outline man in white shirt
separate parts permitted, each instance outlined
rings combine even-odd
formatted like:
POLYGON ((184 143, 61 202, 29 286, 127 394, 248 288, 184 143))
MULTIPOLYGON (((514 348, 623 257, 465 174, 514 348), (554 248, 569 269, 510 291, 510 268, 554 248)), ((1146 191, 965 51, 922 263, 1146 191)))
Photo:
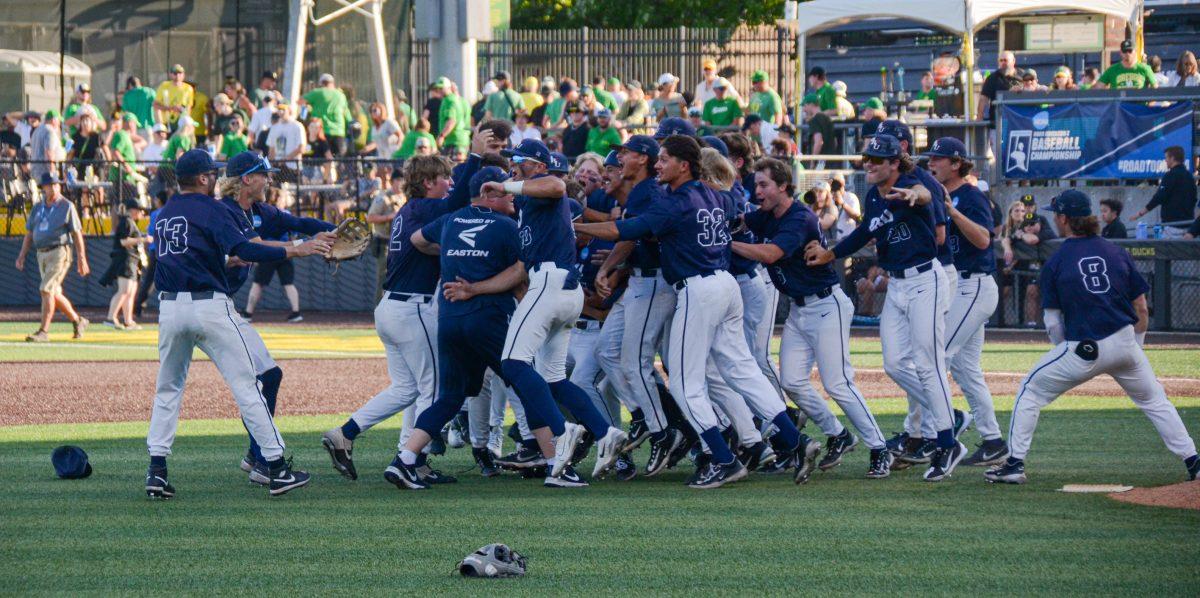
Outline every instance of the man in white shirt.
POLYGON ((847 189, 844 177, 839 171, 833 175, 830 181, 831 197, 840 212, 836 223, 837 239, 842 239, 857 227, 862 216, 859 199, 857 195, 847 189))
POLYGON ((300 166, 299 159, 305 148, 305 127, 295 120, 292 107, 288 105, 282 105, 279 111, 280 117, 279 121, 270 127, 267 139, 267 145, 269 149, 269 158, 271 162, 297 170, 300 166))
POLYGON ((248 135, 253 145, 257 142, 260 134, 265 131, 269 131, 272 125, 272 118, 277 112, 276 99, 274 95, 267 95, 262 98, 262 107, 255 111, 248 124, 248 135))
POLYGON ((156 162, 161 161, 165 149, 167 145, 168 135, 168 130, 165 125, 156 122, 151 129, 151 135, 146 145, 141 152, 140 160, 146 162, 156 162))
POLYGON ((716 72, 716 61, 710 58, 706 58, 702 63, 703 77, 701 81, 696 85, 693 102, 693 106, 700 107, 702 110, 705 102, 715 97, 716 93, 713 86, 717 79, 716 72))

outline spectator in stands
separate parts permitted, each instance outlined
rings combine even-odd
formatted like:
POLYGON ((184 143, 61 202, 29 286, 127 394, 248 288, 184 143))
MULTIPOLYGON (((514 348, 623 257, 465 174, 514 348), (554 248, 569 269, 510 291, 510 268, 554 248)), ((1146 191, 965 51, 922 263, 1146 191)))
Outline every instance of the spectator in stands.
POLYGON ((0 150, 3 150, 3 157, 9 159, 15 158, 18 150, 22 149, 24 145, 21 135, 16 132, 16 127, 22 114, 19 112, 11 112, 4 115, 0 123, 4 127, 0 131, 0 150))
MULTIPOLYGON (((1001 241, 1005 266, 1002 272, 1003 295, 1005 303, 1010 299, 1014 285, 1024 298, 1024 306, 1017 317, 1023 312, 1026 326, 1031 328, 1036 327, 1040 310, 1037 274, 1039 268, 1038 251, 1037 247, 1043 241, 1055 237, 1044 224, 1045 219, 1036 213, 1036 204, 1026 202, 1023 197, 1022 201, 1014 202, 1009 209, 1009 215, 1001 241), (1020 276, 1013 276, 1014 272, 1020 273, 1020 276)), ((1031 201, 1033 196, 1027 196, 1031 201)))
POLYGON ((90 85, 86 83, 81 83, 76 88, 72 101, 67 106, 64 112, 64 123, 69 137, 73 137, 78 133, 80 126, 80 120, 86 115, 90 114, 96 121, 94 125, 95 130, 103 130, 107 128, 107 124, 100 109, 93 104, 90 85))
POLYGON ((623 105, 628 98, 628 94, 619 78, 615 77, 610 77, 607 81, 606 89, 612 96, 617 108, 613 109, 614 114, 623 105))
POLYGON ((858 196, 847 189, 844 175, 840 172, 835 172, 832 176, 829 183, 832 201, 839 214, 836 229, 836 239, 840 239, 847 235, 858 226, 862 218, 862 213, 858 196))
POLYGON ((392 223, 397 213, 407 200, 404 190, 405 183, 402 170, 398 168, 391 172, 388 187, 375 195, 365 217, 372 230, 372 254, 376 260, 376 269, 375 302, 380 301, 383 281, 387 271, 387 256, 390 243, 392 223))
POLYGON ((1137 89, 1158 87, 1154 73, 1148 65, 1139 61, 1135 53, 1133 41, 1127 39, 1121 42, 1120 48, 1121 56, 1120 62, 1112 65, 1103 72, 1093 87, 1097 89, 1115 88, 1120 89, 1137 89))
POLYGON ((1082 73, 1079 82, 1079 88, 1084 90, 1091 89, 1099 78, 1100 73, 1097 67, 1086 67, 1082 73))
POLYGON ((57 163, 65 158, 62 142, 61 125, 62 120, 57 110, 52 109, 47 111, 41 124, 33 131, 30 141, 30 173, 34 180, 41 180, 44 174, 50 172, 57 173, 57 163))
POLYGON ((1100 218, 1103 225, 1101 233, 1101 238, 1120 239, 1124 239, 1128 237, 1127 230, 1120 217, 1123 210, 1123 202, 1118 199, 1105 199, 1100 201, 1100 218))
POLYGON ((437 135, 438 145, 446 156, 453 157, 468 148, 470 139, 470 107, 465 98, 460 95, 454 82, 447 80, 445 92, 439 111, 439 131, 437 135))
POLYGON ((747 115, 754 114, 758 116, 764 121, 773 126, 778 126, 784 122, 784 109, 781 97, 769 84, 769 78, 766 72, 762 70, 755 70, 751 77, 753 93, 747 106, 747 115))
MULTIPOLYGON (((213 121, 212 134, 219 149, 221 138, 225 134, 236 131, 231 126, 234 119, 239 119, 239 126, 235 129, 239 133, 244 133, 244 125, 250 121, 250 114, 254 114, 253 107, 249 111, 236 105, 235 100, 224 92, 215 95, 212 100, 213 114, 213 121)), ((239 96, 240 100, 245 100, 245 96, 239 96)), ((237 154, 228 154, 232 156, 237 154)))
POLYGON ((615 116, 618 126, 624 128, 640 128, 646 126, 646 121, 650 111, 650 107, 644 96, 640 82, 634 80, 627 83, 628 99, 623 103, 615 116))
MULTIPOLYGON (((809 86, 813 91, 811 93, 815 94, 818 101, 819 110, 830 116, 836 115, 837 111, 836 92, 831 84, 827 79, 826 73, 824 68, 820 66, 814 66, 809 70, 807 78, 809 86)), ((765 115, 763 119, 768 119, 765 115)))
POLYGON ((422 118, 427 120, 430 124, 430 128, 429 132, 436 139, 440 131, 440 115, 441 105, 448 86, 450 82, 444 77, 439 77, 429 85, 427 92, 427 99, 422 111, 422 118))
POLYGON ((1034 69, 1030 68, 1024 71, 1021 76, 1021 83, 1010 90, 1013 92, 1045 92, 1049 89, 1044 85, 1040 84, 1037 73, 1034 69))
POLYGON ((579 103, 571 103, 566 106, 564 110, 568 118, 568 124, 562 133, 562 152, 571 162, 578 156, 586 151, 589 132, 590 128, 588 124, 587 114, 579 103))
POLYGON ((299 105, 310 107, 309 118, 322 119, 324 133, 334 155, 341 156, 348 155, 351 140, 347 138, 347 124, 352 118, 346 94, 337 87, 333 75, 326 73, 320 76, 317 87, 300 98, 299 105))
POLYGON ((282 94, 276 89, 278 76, 274 71, 267 70, 262 73, 258 87, 253 90, 253 100, 256 108, 266 108, 271 109, 283 100, 282 94))
POLYGON ((596 114, 596 126, 589 129, 586 146, 586 150, 601 156, 606 156, 608 152, 614 149, 622 143, 622 136, 619 130, 612 126, 612 113, 606 108, 601 108, 596 114))
POLYGON ((536 77, 530 76, 524 80, 520 96, 524 105, 525 111, 528 114, 540 106, 544 104, 545 100, 539 92, 539 82, 536 77))
POLYGON ((1017 69, 1015 55, 1010 51, 1004 51, 998 55, 997 69, 990 74, 984 81, 981 88, 976 115, 977 119, 990 121, 989 127, 994 128, 994 115, 995 111, 993 103, 996 99, 998 92, 1010 90, 1022 83, 1021 72, 1017 69))
POLYGON ((115 217, 112 232, 113 245, 110 254, 110 266, 98 282, 103 286, 108 286, 115 282, 117 286, 111 298, 106 320, 102 324, 119 330, 140 330, 141 328, 133 319, 134 301, 137 290, 138 273, 145 259, 144 245, 147 241, 138 227, 137 222, 143 215, 143 210, 135 199, 127 199, 124 203, 125 212, 115 217))
POLYGON ((702 77, 696 86, 693 95, 693 106, 703 109, 709 101, 717 97, 716 89, 715 85, 719 79, 716 70, 717 66, 716 61, 710 58, 707 58, 702 61, 702 77))
POLYGON ((71 136, 72 142, 71 149, 67 152, 66 160, 75 162, 76 166, 81 175, 87 169, 100 166, 94 162, 107 161, 107 151, 103 143, 97 120, 91 113, 86 111, 75 120, 78 126, 77 131, 71 136))
POLYGON ((864 123, 860 130, 860 138, 865 145, 866 140, 874 136, 875 132, 883 121, 887 119, 887 113, 881 100, 877 97, 870 97, 860 108, 859 117, 864 123))
POLYGON ((274 96, 268 96, 263 99, 263 105, 255 111, 248 123, 247 134, 255 149, 265 154, 269 148, 266 141, 271 126, 278 121, 278 105, 274 96))
POLYGON ((406 160, 416 154, 417 144, 419 140, 424 140, 427 148, 436 149, 436 139, 430 132, 431 124, 426 118, 420 118, 416 123, 415 128, 409 131, 404 137, 398 149, 393 153, 392 158, 399 160, 406 160))
POLYGON ((155 122, 154 110, 155 90, 142 85, 141 79, 135 76, 129 76, 126 81, 125 91, 121 97, 120 104, 123 111, 135 115, 139 124, 139 135, 148 140, 151 136, 151 130, 155 122))
POLYGON ((936 100, 938 95, 936 90, 934 88, 934 76, 932 71, 926 71, 923 75, 920 82, 921 86, 921 90, 916 95, 916 100, 936 100))
POLYGON ((671 117, 686 118, 687 103, 681 94, 675 91, 680 79, 671 73, 667 72, 660 75, 657 84, 658 93, 650 104, 651 111, 659 121, 671 117))
POLYGON ((138 171, 137 158, 139 151, 147 145, 146 141, 140 137, 137 118, 134 114, 127 112, 119 120, 120 127, 112 132, 108 142, 110 166, 108 174, 108 178, 117 190, 117 199, 134 198, 137 193, 134 183, 147 180, 138 171))
POLYGON ((579 88, 573 79, 567 78, 559 85, 559 97, 550 100, 544 112, 540 127, 545 129, 566 127, 566 115, 565 108, 568 103, 573 104, 577 103, 580 97, 579 88))
POLYGON ((218 159, 224 160, 249 149, 250 140, 245 133, 245 127, 242 118, 239 114, 235 114, 228 123, 226 131, 221 135, 218 147, 218 159))
MULTIPOLYGON (((194 135, 195 125, 190 116, 183 115, 176 124, 176 130, 169 138, 163 154, 164 164, 160 167, 173 170, 175 161, 185 152, 195 147, 195 139, 194 135)), ((171 179, 172 185, 175 179, 171 179)))
POLYGON ((361 150, 363 155, 373 156, 382 159, 391 159, 394 153, 399 149, 403 137, 400 126, 395 119, 388 117, 386 107, 382 102, 373 102, 369 109, 371 121, 369 143, 361 150))
POLYGON ((740 126, 743 119, 742 109, 738 101, 728 95, 729 82, 722 77, 716 79, 712 84, 713 96, 704 103, 702 109, 702 122, 714 132, 719 132, 726 129, 740 126))
MULTIPOLYGON (((806 154, 816 155, 825 154, 835 154, 840 153, 837 143, 833 123, 829 115, 820 109, 820 99, 814 94, 810 93, 804 97, 802 107, 809 133, 806 145, 806 154)), ((822 169, 824 165, 818 164, 816 169, 822 169)))
POLYGON ((1167 74, 1166 82, 1166 86, 1171 87, 1191 87, 1200 86, 1200 73, 1198 73, 1197 58, 1191 51, 1184 51, 1178 59, 1175 66, 1175 70, 1167 74))
POLYGON ((1146 62, 1150 68, 1154 75, 1155 83, 1156 83, 1155 87, 1161 87, 1167 84, 1167 76, 1162 71, 1162 60, 1160 56, 1156 55, 1151 55, 1147 57, 1146 62))
POLYGON ((191 118, 193 129, 193 136, 197 146, 204 145, 207 141, 210 128, 209 126, 211 116, 210 107, 210 99, 204 92, 197 88, 194 82, 188 81, 186 82, 193 90, 193 100, 190 110, 188 114, 191 118))
POLYGON ((1184 161, 1185 156, 1183 148, 1179 146, 1169 146, 1164 152, 1167 171, 1162 178, 1156 191, 1146 207, 1134 214, 1132 220, 1138 220, 1161 205, 1160 222, 1172 224, 1164 228, 1164 235, 1169 238, 1179 238, 1196 216, 1197 198, 1197 190, 1195 178, 1184 161))
POLYGON ((603 77, 597 76, 592 78, 592 91, 595 97, 597 104, 612 113, 618 109, 620 104, 616 100, 615 96, 606 87, 606 82, 603 77))
POLYGON ((494 81, 497 87, 497 91, 487 96, 485 103, 484 121, 496 118, 504 120, 513 121, 516 113, 526 109, 524 98, 511 87, 511 73, 502 70, 495 74, 494 81))
POLYGON ((296 173, 300 167, 299 159, 303 155, 306 145, 305 138, 306 134, 304 126, 295 119, 295 115, 291 106, 285 104, 279 108, 279 120, 270 127, 267 139, 268 157, 273 164, 280 169, 279 179, 284 181, 297 182, 296 173))
POLYGON ((133 303, 134 317, 141 319, 145 303, 149 295, 150 289, 153 285, 157 261, 157 254, 155 234, 158 213, 165 204, 169 196, 169 192, 164 189, 159 191, 154 195, 153 208, 150 212, 148 222, 145 247, 146 263, 142 271, 137 290, 133 303))
POLYGON ((1049 89, 1054 90, 1074 90, 1078 88, 1073 79, 1072 73, 1069 67, 1062 65, 1055 70, 1054 77, 1049 89))
POLYGON ((760 155, 763 153, 762 128, 763 120, 757 113, 752 113, 745 116, 742 127, 742 132, 747 138, 751 140, 757 149, 756 153, 760 155))
POLYGON ((518 111, 515 116, 515 125, 509 139, 509 145, 514 148, 522 141, 529 139, 542 139, 541 134, 537 127, 533 127, 528 116, 524 111, 518 111))
POLYGON ((51 172, 44 172, 39 179, 44 200, 34 205, 27 221, 27 231, 15 262, 16 269, 23 272, 30 247, 36 249, 37 263, 41 280, 39 290, 41 297, 41 317, 39 329, 25 338, 29 342, 45 342, 49 340, 48 329, 56 309, 62 311, 74 325, 74 338, 81 339, 89 322, 75 311, 71 303, 63 293, 62 284, 70 268, 71 256, 69 245, 73 243, 77 259, 77 271, 81 277, 90 274, 80 218, 75 206, 62 194, 60 180, 51 172))
POLYGON ((710 134, 710 132, 704 124, 703 119, 703 113, 702 109, 694 106, 690 106, 687 111, 687 120, 697 132, 697 134, 702 136, 710 134))
POLYGON ((225 76, 223 92, 230 99, 235 110, 241 113, 244 122, 249 122, 249 118, 257 111, 258 105, 257 99, 250 96, 241 82, 235 76, 225 76))
POLYGON ((34 111, 28 111, 23 114, 23 119, 13 128, 22 139, 22 147, 30 144, 33 133, 42 123, 43 116, 40 112, 34 111))
POLYGON ((839 216, 839 212, 832 199, 830 185, 825 181, 819 181, 810 189, 804 193, 803 198, 804 203, 808 204, 818 219, 820 229, 827 240, 836 237, 836 227, 839 216))
POLYGON ((395 120, 399 128, 401 137, 402 137, 416 125, 417 117, 413 108, 405 91, 401 89, 397 89, 394 95, 395 113, 395 120))
POLYGON ((414 155, 422 156, 429 155, 434 155, 437 153, 436 140, 430 140, 430 138, 422 137, 416 139, 414 147, 414 155))

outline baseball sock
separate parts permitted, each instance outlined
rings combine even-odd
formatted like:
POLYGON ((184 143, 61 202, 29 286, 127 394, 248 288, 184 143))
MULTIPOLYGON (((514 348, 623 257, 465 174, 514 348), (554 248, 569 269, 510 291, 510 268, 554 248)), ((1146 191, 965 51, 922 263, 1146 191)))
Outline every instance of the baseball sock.
POLYGON ((563 434, 565 430, 565 421, 554 403, 554 399, 549 386, 543 378, 529 364, 522 361, 511 359, 504 359, 501 364, 503 378, 515 389, 527 412, 532 412, 550 428, 552 434, 557 437, 563 434))
POLYGON ((344 437, 352 441, 362 432, 358 424, 351 418, 347 420, 347 422, 341 426, 341 431, 344 437))
POLYGON ((645 419, 644 412, 639 408, 635 408, 630 412, 631 416, 631 421, 644 421, 645 419))
MULTIPOLYGON (((277 400, 277 395, 283 375, 281 368, 277 366, 257 376, 261 384, 261 392, 267 404, 268 411, 271 416, 274 416, 277 400)), ((247 429, 250 440, 250 451, 254 456, 257 462, 264 462, 260 447, 247 429)))
POLYGON ((403 449, 398 456, 400 460, 403 464, 412 466, 416 464, 418 456, 416 453, 407 449, 403 449))
POLYGON ((1194 455, 1184 460, 1185 467, 1189 468, 1193 467, 1198 460, 1200 460, 1200 455, 1194 455))
POLYGON ((152 468, 157 469, 164 469, 167 467, 166 456, 150 456, 150 464, 152 468))
POLYGON ((548 385, 556 401, 570 411, 585 427, 597 439, 605 435, 609 426, 608 422, 594 405, 585 392, 571 381, 565 379, 548 385))
POLYGON ((286 467, 286 463, 282 455, 276 459, 271 461, 266 462, 266 464, 271 471, 277 471, 282 469, 286 467))
POLYGON ((713 426, 703 431, 700 435, 712 452, 714 463, 724 465, 732 462, 735 458, 725 442, 718 427, 713 426))
POLYGON ((937 440, 937 446, 940 448, 947 448, 954 447, 957 441, 954 437, 952 428, 938 431, 937 440))
POLYGON ((788 416, 787 412, 783 411, 776 415, 772 420, 777 429, 776 436, 778 436, 785 451, 789 452, 793 451, 799 446, 800 434, 794 423, 788 416))
POLYGON ((541 454, 541 450, 539 444, 535 438, 531 438, 529 439, 523 439, 521 442, 522 447, 529 451, 541 454))

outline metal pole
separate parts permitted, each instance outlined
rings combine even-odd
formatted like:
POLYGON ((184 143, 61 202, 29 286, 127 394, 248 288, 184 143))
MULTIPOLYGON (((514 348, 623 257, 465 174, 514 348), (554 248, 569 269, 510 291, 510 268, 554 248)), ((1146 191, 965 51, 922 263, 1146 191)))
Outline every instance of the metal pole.
MULTIPOLYGON (((777 44, 776 51, 776 72, 779 79, 778 85, 780 90, 786 92, 784 64, 784 28, 778 25, 776 27, 776 40, 777 44)), ((794 119, 798 122, 800 116, 796 113, 794 119)), ((786 100, 782 103, 786 106, 786 100)))
POLYGON ((581 31, 582 41, 582 56, 583 60, 582 69, 582 77, 581 84, 586 85, 590 84, 591 79, 590 74, 590 57, 589 34, 589 27, 583 26, 581 31))
POLYGON ((65 56, 68 38, 67 29, 66 11, 67 7, 66 0, 60 0, 60 68, 59 77, 60 99, 59 110, 63 110, 65 106, 65 56))
POLYGON ((288 103, 294 106, 300 95, 304 50, 306 42, 307 17, 311 0, 291 0, 288 18, 288 37, 284 67, 283 93, 288 103))
POLYGON ((241 0, 236 0, 235 5, 235 61, 234 76, 241 81, 243 75, 241 67, 242 65, 241 42, 241 0))
POLYGON ((686 59, 685 54, 686 50, 687 30, 686 26, 679 26, 679 55, 678 73, 677 77, 680 77, 680 82, 677 89, 681 94, 683 88, 684 90, 682 77, 685 70, 686 59))
POLYGON ((371 6, 371 15, 368 25, 368 34, 371 51, 371 60, 374 71, 375 87, 377 100, 384 104, 387 115, 391 118, 395 118, 395 109, 386 44, 382 20, 383 0, 375 0, 371 6))

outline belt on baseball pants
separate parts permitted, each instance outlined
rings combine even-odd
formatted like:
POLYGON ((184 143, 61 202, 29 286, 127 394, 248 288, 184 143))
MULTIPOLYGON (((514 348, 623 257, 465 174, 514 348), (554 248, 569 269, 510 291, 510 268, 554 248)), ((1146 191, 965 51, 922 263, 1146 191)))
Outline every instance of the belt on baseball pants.
POLYGON ((421 303, 430 303, 432 299, 432 295, 424 294, 413 294, 393 292, 388 292, 388 299, 403 302, 407 302, 414 299, 419 299, 421 303))
MULTIPOLYGON (((684 289, 687 285, 688 278, 686 278, 677 282, 672 285, 675 290, 679 291, 684 289)), ((702 278, 707 277, 713 276, 717 273, 713 272, 703 272, 693 276, 695 277, 697 276, 702 278)))
POLYGON ((966 271, 960 271, 959 274, 961 279, 966 280, 991 276, 991 274, 986 272, 966 271))
POLYGON ((793 297, 793 300, 796 305, 802 307, 806 305, 831 296, 835 287, 831 286, 814 294, 800 297, 793 297))
POLYGON ((547 270, 554 269, 563 269, 554 262, 550 261, 537 263, 529 267, 527 271, 535 273, 547 270))
POLYGON ((658 275, 660 270, 659 268, 632 268, 632 275, 636 277, 654 277, 658 275))
POLYGON ((574 325, 575 328, 581 330, 600 330, 603 325, 603 321, 590 319, 578 319, 574 325))
POLYGON ((218 298, 225 298, 226 294, 212 291, 205 291, 201 292, 161 292, 159 295, 159 301, 174 301, 178 299, 186 299, 190 298, 192 301, 207 300, 218 298))
POLYGON ((739 282, 751 280, 757 277, 757 270, 752 270, 746 273, 736 275, 735 278, 739 282))
POLYGON ((898 279, 902 279, 915 276, 917 275, 931 270, 935 261, 930 261, 919 265, 902 270, 888 271, 888 274, 892 277, 898 279))

